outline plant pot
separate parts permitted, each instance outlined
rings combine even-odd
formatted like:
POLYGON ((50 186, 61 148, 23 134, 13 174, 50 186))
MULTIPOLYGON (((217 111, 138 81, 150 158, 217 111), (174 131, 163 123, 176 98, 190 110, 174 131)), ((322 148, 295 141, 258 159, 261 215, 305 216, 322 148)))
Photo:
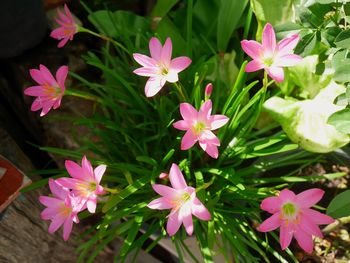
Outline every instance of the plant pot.
POLYGON ((4 157, 0 155, 0 213, 19 195, 19 191, 24 187, 30 184, 31 180, 27 177, 15 166, 8 160, 4 157))

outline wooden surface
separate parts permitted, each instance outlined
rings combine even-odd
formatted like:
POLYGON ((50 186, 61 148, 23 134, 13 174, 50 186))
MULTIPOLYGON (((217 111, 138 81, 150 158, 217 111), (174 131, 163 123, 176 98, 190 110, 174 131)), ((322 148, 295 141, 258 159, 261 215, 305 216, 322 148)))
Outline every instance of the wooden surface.
MULTIPOLYGON (((0 263, 49 263, 53 262, 66 263, 75 262, 77 257, 75 250, 79 244, 76 238, 78 233, 82 231, 83 225, 75 225, 70 239, 66 243, 62 237, 61 229, 56 234, 52 235, 47 232, 49 222, 40 219, 40 213, 44 207, 38 202, 38 197, 43 194, 48 194, 48 189, 44 188, 20 195, 0 216, 0 263)), ((7 133, 0 128, 0 153, 10 160, 21 169, 25 172, 35 169, 27 158, 7 133)), ((107 249, 95 262, 102 262, 106 263, 113 262, 113 252, 107 249)))

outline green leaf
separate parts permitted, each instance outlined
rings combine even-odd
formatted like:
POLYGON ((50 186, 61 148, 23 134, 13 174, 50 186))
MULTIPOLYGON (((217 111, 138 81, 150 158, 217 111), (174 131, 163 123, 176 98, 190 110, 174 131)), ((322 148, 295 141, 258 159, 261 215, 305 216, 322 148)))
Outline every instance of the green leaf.
POLYGON ((336 38, 334 42, 338 48, 346 48, 344 49, 350 48, 350 30, 348 29, 349 30, 342 31, 336 38))
POLYGON ((221 4, 219 10, 218 18, 217 33, 217 39, 218 49, 221 51, 226 51, 227 46, 233 32, 237 27, 239 21, 242 16, 246 6, 249 0, 231 1, 233 0, 221 0, 221 4))
POLYGON ((332 125, 339 131, 343 133, 350 134, 350 110, 349 108, 345 108, 345 109, 339 111, 332 114, 328 119, 328 123, 332 125))
POLYGON ((348 99, 346 95, 346 93, 343 93, 336 97, 335 101, 334 99, 334 104, 338 105, 339 106, 347 106, 348 104, 348 99))
POLYGON ((156 32, 164 42, 166 38, 169 37, 171 38, 173 44, 173 48, 174 54, 183 54, 184 50, 186 50, 186 42, 182 35, 181 34, 178 27, 167 17, 164 17, 159 23, 157 27, 156 32))
POLYGON ((151 178, 147 175, 139 179, 132 184, 127 187, 119 193, 115 195, 111 195, 107 202, 102 209, 102 210, 104 213, 114 207, 123 200, 134 193, 145 185, 150 179, 151 178))
POLYGON ((327 214, 335 218, 338 218, 348 216, 350 215, 350 190, 346 190, 348 191, 343 192, 335 197, 331 202, 328 207, 327 210, 327 214))
POLYGON ((299 54, 304 57, 305 56, 310 55, 316 46, 317 42, 317 38, 315 33, 311 33, 304 36, 295 49, 295 53, 298 54, 299 54))
MULTIPOLYGON (((294 5, 295 0, 251 0, 251 6, 256 17, 258 21, 257 40, 261 40, 262 30, 263 26, 268 22, 272 24, 273 26, 289 22, 293 22, 294 14, 295 10, 294 5)), ((235 0, 231 2, 236 2, 235 0)))
POLYGON ((179 0, 158 0, 152 11, 151 15, 154 17, 163 17, 176 5, 179 0))
POLYGON ((91 23, 101 32, 106 35, 111 37, 124 36, 134 36, 139 33, 143 33, 149 30, 150 22, 145 18, 141 16, 138 16, 131 12, 120 10, 113 12, 105 10, 100 10, 89 15, 88 18, 91 23))

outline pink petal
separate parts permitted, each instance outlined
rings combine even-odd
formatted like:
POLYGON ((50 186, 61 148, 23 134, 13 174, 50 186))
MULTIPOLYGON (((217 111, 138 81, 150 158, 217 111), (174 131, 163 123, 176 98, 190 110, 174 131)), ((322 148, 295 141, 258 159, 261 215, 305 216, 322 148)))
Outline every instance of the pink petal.
POLYGON ((164 197, 160 197, 150 202, 147 206, 151 209, 163 210, 166 209, 172 209, 174 206, 168 199, 164 197))
POLYGON ((39 199, 40 203, 48 207, 57 207, 62 205, 63 201, 59 199, 52 197, 44 196, 40 196, 39 199))
POLYGON ((307 215, 303 215, 303 213, 300 217, 300 221, 299 225, 300 229, 301 229, 307 233, 314 236, 319 236, 317 237, 323 238, 323 235, 316 223, 315 224, 312 220, 312 218, 309 218, 307 215))
POLYGON ((136 61, 141 65, 144 67, 156 67, 157 62, 154 59, 142 54, 136 53, 134 53, 133 56, 136 61))
POLYGON ((299 35, 297 34, 295 34, 289 37, 285 38, 278 43, 278 53, 282 55, 288 54, 292 53, 293 49, 296 47, 300 39, 299 35))
POLYGON ((146 82, 145 89, 145 93, 146 97, 151 97, 155 95, 161 90, 165 83, 165 82, 163 78, 156 77, 152 77, 146 82))
POLYGON ((208 143, 206 146, 205 152, 210 156, 215 159, 217 159, 219 154, 218 151, 218 147, 216 145, 208 143))
POLYGON ((72 15, 67 5, 65 3, 64 8, 65 12, 67 16, 70 20, 71 22, 73 19, 72 15))
POLYGON ((167 231, 170 237, 171 236, 172 236, 176 234, 176 233, 179 229, 182 223, 182 221, 179 217, 179 211, 174 212, 173 214, 173 212, 168 216, 167 227, 167 231))
POLYGON ((42 110, 40 114, 41 117, 45 116, 51 109, 52 105, 51 106, 45 105, 43 105, 42 110))
POLYGON ((266 51, 272 54, 275 50, 276 46, 276 38, 274 30, 271 24, 267 23, 264 28, 263 31, 262 40, 262 44, 264 51, 266 51))
POLYGON ((50 178, 49 181, 49 187, 51 191, 54 195, 54 196, 58 197, 63 200, 64 199, 66 198, 69 192, 69 191, 63 188, 62 187, 62 186, 57 183, 54 179, 50 178))
POLYGON ((278 197, 272 196, 274 197, 269 197, 264 199, 259 207, 263 210, 268 212, 272 214, 278 212, 280 210, 281 202, 280 198, 278 197))
POLYGON ((33 79, 34 80, 39 84, 45 84, 45 80, 42 76, 42 74, 39 70, 35 69, 30 69, 29 72, 31 76, 33 79))
POLYGON ((61 104, 61 99, 60 98, 56 100, 53 106, 53 109, 57 109, 61 104))
POLYGON ((53 208, 51 207, 49 208, 45 208, 41 213, 41 219, 46 220, 48 220, 54 218, 57 214, 58 211, 57 208, 53 208))
POLYGON ((293 192, 288 189, 283 189, 279 194, 278 198, 279 197, 281 201, 281 203, 290 202, 295 202, 296 195, 293 193, 295 192, 293 192))
POLYGON ((253 59, 258 59, 261 57, 262 53, 262 48, 261 44, 255 41, 251 40, 244 40, 240 42, 242 43, 241 44, 242 48, 246 54, 252 58, 253 59))
POLYGON ((282 222, 282 221, 280 218, 280 213, 278 212, 276 213, 264 221, 257 229, 258 231, 263 232, 267 232, 272 231, 276 229, 281 226, 282 222))
POLYGON ((82 180, 84 180, 83 171, 81 167, 76 163, 70 160, 66 160, 65 162, 65 166, 67 171, 71 177, 82 180))
POLYGON ((57 70, 56 75, 57 83, 58 83, 60 88, 61 88, 62 93, 64 92, 65 88, 65 81, 67 77, 68 73, 68 66, 62 66, 57 70))
POLYGON ((174 189, 168 186, 159 184, 153 184, 152 187, 156 193, 157 193, 162 196, 166 197, 171 200, 172 199, 176 199, 178 196, 178 192, 174 189))
POLYGON ((183 120, 179 120, 181 121, 178 121, 174 123, 173 122, 173 127, 179 130, 187 130, 191 127, 188 124, 188 122, 183 120))
POLYGON ((42 107, 42 100, 39 96, 38 98, 36 98, 31 106, 31 111, 36 111, 41 109, 42 107))
POLYGON ((31 87, 30 87, 24 90, 24 94, 30 96, 43 96, 44 94, 44 90, 42 86, 33 86, 31 87))
POLYGON ((97 204, 96 204, 97 202, 96 197, 90 197, 87 201, 86 203, 88 211, 91 213, 95 213, 97 204))
POLYGON ((304 231, 299 227, 297 225, 294 235, 300 247, 306 252, 311 254, 313 250, 313 244, 312 235, 309 234, 304 231))
POLYGON ((211 215, 207 209, 201 202, 198 198, 194 198, 194 199, 192 202, 192 214, 198 218, 205 221, 209 221, 211 219, 211 215))
POLYGON ((66 242, 68 240, 71 232, 72 231, 73 221, 71 217, 69 217, 65 220, 63 228, 63 238, 66 242))
POLYGON ((302 192, 297 195, 296 196, 296 202, 299 206, 304 208, 308 208, 314 205, 320 201, 324 194, 324 191, 320 189, 314 188, 302 192))
POLYGON ((94 179, 93 176, 93 169, 90 161, 89 161, 85 155, 84 155, 82 159, 82 170, 86 173, 84 174, 85 178, 83 179, 89 178, 94 179))
POLYGON ((188 202, 187 203, 183 205, 180 209, 179 213, 185 228, 187 234, 191 236, 193 233, 193 224, 191 208, 190 204, 192 203, 188 202))
POLYGON ((98 166, 94 169, 94 171, 95 181, 99 184, 101 181, 102 177, 104 174, 106 170, 107 166, 105 165, 100 165, 98 166))
POLYGON ((50 37, 52 37, 52 38, 60 40, 61 39, 64 37, 64 28, 62 27, 60 27, 55 29, 50 33, 50 37))
POLYGON ((71 189, 80 189, 80 184, 83 183, 85 183, 81 181, 81 180, 73 178, 60 178, 56 179, 57 183, 64 187, 71 189))
POLYGON ((183 119, 186 120, 192 121, 198 118, 198 114, 197 110, 190 104, 188 103, 181 103, 180 106, 180 112, 183 119))
MULTIPOLYGON (((200 135, 199 139, 200 143, 209 144, 216 145, 214 146, 219 146, 220 144, 220 142, 216 135, 210 130, 203 130, 200 135)), ((203 149, 204 150, 206 149, 201 146, 203 149)))
POLYGON ((291 224, 282 223, 280 229, 280 241, 281 249, 284 250, 290 245, 293 235, 293 229, 291 225, 291 224))
POLYGON ((181 150, 186 150, 190 148, 197 142, 198 138, 191 130, 188 130, 183 137, 181 141, 181 150))
POLYGON ((190 58, 185 56, 180 56, 182 57, 178 57, 171 60, 170 66, 170 70, 172 70, 178 73, 182 71, 188 67, 191 63, 192 62, 190 58))
POLYGON ((335 222, 335 220, 329 216, 321 213, 317 211, 310 209, 306 208, 308 209, 303 209, 303 213, 316 224, 321 225, 326 224, 330 224, 334 222, 335 222))
POLYGON ((259 61, 261 60, 255 59, 251 61, 246 65, 245 72, 254 72, 264 68, 264 64, 259 61))
POLYGON ((161 56, 161 61, 166 65, 170 65, 172 53, 172 42, 170 38, 168 37, 166 40, 164 45, 162 49, 161 56))
POLYGON ((53 218, 48 230, 49 233, 51 234, 58 230, 61 227, 64 222, 66 218, 58 215, 59 216, 57 216, 53 218))
POLYGON ((273 66, 272 67, 266 68, 266 70, 269 76, 278 83, 283 82, 284 78, 284 72, 282 68, 273 66))
POLYGON ((136 69, 132 72, 140 76, 153 77, 159 76, 159 68, 155 67, 151 68, 150 67, 146 68, 147 67, 144 67, 136 69))
POLYGON ((68 37, 64 37, 58 44, 57 46, 58 48, 62 48, 69 40, 69 38, 68 37))
POLYGON ((279 67, 290 67, 294 66, 298 64, 302 61, 302 57, 298 56, 300 55, 291 54, 287 54, 277 58, 274 62, 274 66, 279 67))
POLYGON ((201 120, 208 120, 210 117, 212 110, 212 102, 209 98, 209 100, 205 101, 205 103, 203 103, 198 113, 198 118, 201 120))
POLYGON ((215 130, 218 129, 226 124, 229 120, 229 118, 224 115, 214 115, 210 117, 211 129, 211 130, 215 130))
POLYGON ((161 59, 162 47, 161 43, 160 42, 157 38, 153 37, 152 37, 149 43, 149 47, 151 55, 151 56, 154 60, 159 61, 161 59))
POLYGON ((56 86, 57 83, 53 76, 46 66, 45 66, 41 64, 40 63, 39 68, 40 69, 43 79, 44 77, 45 82, 52 86, 56 86))
POLYGON ((173 163, 170 170, 169 174, 169 178, 172 186, 174 189, 183 189, 187 187, 187 184, 178 166, 174 163, 173 163))

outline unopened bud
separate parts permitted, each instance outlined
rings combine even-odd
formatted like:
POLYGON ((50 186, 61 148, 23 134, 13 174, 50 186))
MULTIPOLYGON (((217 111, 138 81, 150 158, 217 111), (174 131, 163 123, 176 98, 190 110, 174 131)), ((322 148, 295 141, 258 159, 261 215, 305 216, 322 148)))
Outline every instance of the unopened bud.
POLYGON ((205 100, 208 100, 210 97, 212 93, 213 87, 212 83, 209 83, 205 88, 205 100))
POLYGON ((168 174, 166 173, 162 173, 159 175, 159 179, 167 179, 168 178, 168 174))

